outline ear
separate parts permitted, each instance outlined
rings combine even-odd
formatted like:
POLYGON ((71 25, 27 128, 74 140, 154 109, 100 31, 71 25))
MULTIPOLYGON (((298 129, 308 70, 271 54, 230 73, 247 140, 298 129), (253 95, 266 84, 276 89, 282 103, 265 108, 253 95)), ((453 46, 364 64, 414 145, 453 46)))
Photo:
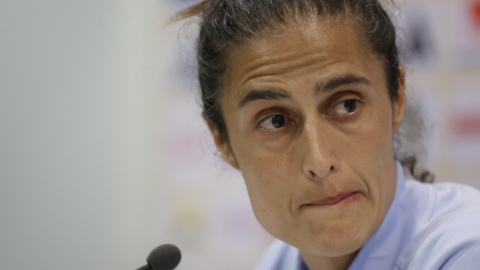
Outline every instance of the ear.
POLYGON ((211 121, 211 120, 204 116, 203 117, 204 119, 207 124, 212 135, 214 140, 215 145, 217 149, 220 153, 223 160, 224 160, 236 169, 239 169, 239 166, 234 155, 229 143, 223 138, 218 129, 216 124, 211 121))
POLYGON ((406 85, 405 81, 406 71, 404 66, 400 65, 399 67, 400 71, 399 85, 398 92, 398 100, 394 102, 393 107, 393 133, 397 132, 404 118, 405 110, 407 103, 406 93, 405 91, 406 85))

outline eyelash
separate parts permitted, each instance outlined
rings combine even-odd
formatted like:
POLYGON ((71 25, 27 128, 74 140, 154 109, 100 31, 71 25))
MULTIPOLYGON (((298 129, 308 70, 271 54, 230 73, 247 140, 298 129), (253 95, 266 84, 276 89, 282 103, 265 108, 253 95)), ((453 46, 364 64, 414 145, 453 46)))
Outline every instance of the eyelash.
POLYGON ((363 104, 359 99, 353 98, 349 98, 338 102, 333 105, 327 112, 327 116, 331 117, 332 118, 337 118, 338 120, 342 120, 347 121, 351 119, 359 112, 360 108, 363 104), (330 113, 330 112, 335 110, 337 106, 338 106, 342 104, 347 105, 344 103, 348 102, 352 102, 353 101, 355 102, 354 111, 344 114, 339 114, 335 115, 334 113, 330 113))
POLYGON ((290 117, 284 113, 274 113, 260 119, 257 124, 256 127, 265 132, 272 133, 276 133, 283 130, 286 126, 290 125, 295 123, 296 120, 294 118, 290 117), (268 129, 261 126, 266 121, 270 119, 274 120, 273 119, 273 117, 275 117, 278 116, 284 117, 284 120, 285 122, 283 126, 278 128, 272 129, 268 129))
MULTIPOLYGON (((332 118, 338 121, 347 121, 352 120, 356 116, 360 109, 359 107, 363 105, 363 104, 359 99, 355 98, 348 98, 337 102, 327 110, 326 116, 332 119, 332 118), (349 113, 341 115, 334 113, 329 113, 335 110, 338 105, 344 104, 350 101, 355 101, 355 110, 349 113)), ((271 134, 277 133, 283 131, 288 125, 295 124, 297 120, 294 118, 289 116, 285 113, 281 112, 275 112, 262 118, 257 122, 256 127, 264 132, 271 134), (276 116, 280 116, 284 117, 285 124, 278 128, 268 129, 261 126, 266 121, 276 116)))

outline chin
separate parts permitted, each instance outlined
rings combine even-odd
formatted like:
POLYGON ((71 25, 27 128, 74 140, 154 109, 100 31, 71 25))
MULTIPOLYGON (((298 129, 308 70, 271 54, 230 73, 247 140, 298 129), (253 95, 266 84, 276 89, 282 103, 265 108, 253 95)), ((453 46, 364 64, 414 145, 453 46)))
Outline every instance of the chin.
POLYGON ((359 232, 357 227, 356 231, 340 230, 334 230, 333 232, 324 234, 321 236, 306 237, 303 243, 297 243, 298 245, 293 244, 303 253, 323 257, 338 257, 354 253, 361 249, 364 244, 368 241, 370 234, 364 231, 359 232))
MULTIPOLYGON (((357 239, 353 240, 345 238, 336 240, 331 242, 322 243, 320 247, 313 247, 311 254, 322 257, 339 257, 354 253, 361 249, 361 248, 365 243, 367 241, 360 241, 357 239)), ((299 250, 303 253, 302 249, 299 250)))

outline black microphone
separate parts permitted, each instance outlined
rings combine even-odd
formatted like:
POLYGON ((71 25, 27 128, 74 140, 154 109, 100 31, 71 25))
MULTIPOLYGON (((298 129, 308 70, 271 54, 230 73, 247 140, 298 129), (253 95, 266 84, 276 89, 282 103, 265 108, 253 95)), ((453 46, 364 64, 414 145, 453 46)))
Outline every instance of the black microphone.
POLYGON ((179 264, 181 257, 181 253, 178 247, 172 244, 164 244, 153 249, 147 258, 147 264, 136 270, 173 270, 179 264))

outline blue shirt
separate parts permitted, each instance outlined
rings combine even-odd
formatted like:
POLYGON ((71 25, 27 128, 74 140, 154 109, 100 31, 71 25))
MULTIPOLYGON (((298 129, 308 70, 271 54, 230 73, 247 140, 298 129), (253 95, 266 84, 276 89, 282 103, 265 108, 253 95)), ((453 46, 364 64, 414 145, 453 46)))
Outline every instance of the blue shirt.
MULTIPOLYGON (((473 188, 464 185, 451 183, 431 184, 426 184, 413 180, 405 180, 402 166, 397 163, 397 185, 395 195, 389 210, 380 228, 363 246, 349 268, 349 270, 391 270, 401 270, 405 269, 414 270, 480 270, 480 192, 473 188)), ((267 251, 255 270, 307 270, 298 249, 280 241, 276 241, 267 251)))

